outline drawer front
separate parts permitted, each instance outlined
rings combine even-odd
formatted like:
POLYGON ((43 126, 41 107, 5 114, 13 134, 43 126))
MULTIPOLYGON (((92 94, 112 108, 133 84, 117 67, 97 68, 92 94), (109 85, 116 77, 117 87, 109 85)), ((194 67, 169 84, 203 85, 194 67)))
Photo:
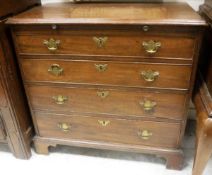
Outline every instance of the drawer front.
POLYGON ((4 128, 3 123, 0 117, 0 141, 3 140, 5 140, 6 137, 4 128))
POLYGON ((89 84, 110 85, 119 86, 117 85, 132 87, 150 87, 167 88, 171 88, 188 89, 189 87, 191 71, 191 66, 188 65, 184 66, 180 65, 160 64, 136 63, 110 62, 81 61, 54 60, 47 60, 25 59, 21 59, 21 63, 22 71, 24 76, 24 80, 30 82, 55 82, 60 83, 89 84))
POLYGON ((70 116, 59 115, 39 113, 35 113, 37 125, 38 125, 39 135, 42 137, 46 137, 64 139, 86 140, 93 141, 101 141, 105 142, 118 143, 138 145, 143 145, 159 147, 177 147, 178 144, 181 127, 179 123, 171 123, 155 122, 136 120, 112 119, 113 118, 92 117, 70 116))
POLYGON ((182 120, 184 114, 186 98, 186 95, 181 93, 176 94, 167 92, 132 90, 128 91, 123 89, 112 89, 90 88, 74 87, 62 88, 58 87, 38 86, 32 86, 28 85, 27 89, 30 100, 31 105, 33 110, 40 110, 55 111, 62 114, 71 112, 84 113, 109 114, 113 115, 142 117, 146 116, 150 118, 166 118, 178 120, 182 120))
POLYGON ((195 41, 194 37, 189 34, 181 34, 162 33, 158 32, 153 34, 149 33, 144 33, 137 31, 105 31, 104 29, 100 31, 92 30, 87 31, 85 30, 81 30, 71 31, 71 28, 69 31, 65 31, 61 30, 53 31, 50 30, 44 31, 43 30, 26 32, 22 31, 16 34, 16 39, 19 51, 19 53, 36 54, 57 54, 80 55, 92 55, 115 56, 122 56, 155 57, 179 59, 179 58, 192 59, 194 51, 195 45, 195 41), (155 42, 148 42, 153 41, 155 42))

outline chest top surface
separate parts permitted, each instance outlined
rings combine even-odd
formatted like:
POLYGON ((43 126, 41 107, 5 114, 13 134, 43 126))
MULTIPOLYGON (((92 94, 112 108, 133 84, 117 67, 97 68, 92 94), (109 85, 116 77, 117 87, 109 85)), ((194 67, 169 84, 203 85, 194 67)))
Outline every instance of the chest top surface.
POLYGON ((71 3, 58 3, 54 4, 50 4, 36 7, 9 19, 8 22, 10 24, 49 24, 53 23, 62 24, 139 24, 156 24, 161 25, 159 24, 195 25, 205 25, 205 21, 186 3, 81 3, 77 4, 71 3))
POLYGON ((26 9, 36 4, 40 4, 40 0, 17 0, 19 1, 15 0, 0 0, 0 5, 1 3, 0 10, 0 17, 1 19, 8 15, 12 14, 17 13, 26 9))

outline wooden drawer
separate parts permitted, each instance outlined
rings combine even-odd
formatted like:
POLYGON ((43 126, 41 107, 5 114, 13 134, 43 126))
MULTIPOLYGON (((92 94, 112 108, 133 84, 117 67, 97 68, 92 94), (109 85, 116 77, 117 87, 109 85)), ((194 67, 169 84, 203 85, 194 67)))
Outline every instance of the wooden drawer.
POLYGON ((46 86, 34 86, 28 85, 27 88, 31 106, 33 110, 40 110, 55 111, 62 114, 71 112, 86 113, 109 114, 113 115, 126 116, 130 116, 155 118, 156 117, 162 118, 166 118, 178 120, 182 120, 184 114, 186 98, 187 95, 182 93, 174 93, 154 91, 136 90, 116 89, 98 88, 68 87, 66 88, 46 86))
POLYGON ((112 62, 82 61, 58 60, 51 60, 25 59, 21 59, 21 66, 25 82, 48 82, 76 84, 91 84, 120 86, 137 87, 148 87, 167 88, 171 88, 186 89, 189 87, 191 71, 191 65, 160 64, 136 63, 112 62), (152 76, 152 82, 149 78, 147 82, 144 78, 144 74, 150 75, 149 70, 160 74, 154 78, 152 76), (57 71, 56 75, 51 72, 51 68, 57 71), (102 68, 99 70, 98 68, 102 68))
POLYGON ((49 114, 39 113, 35 113, 37 125, 38 125, 39 135, 42 137, 64 139, 85 140, 115 143, 120 143, 138 145, 144 145, 158 147, 169 147, 173 148, 177 147, 181 130, 181 126, 180 123, 170 123, 156 122, 136 120, 130 120, 99 117, 74 116, 70 116, 49 114))
POLYGON ((153 33, 149 32, 145 33, 140 30, 117 30, 109 31, 104 29, 98 30, 80 30, 79 28, 75 30, 69 28, 69 30, 42 30, 40 27, 35 30, 25 31, 24 29, 16 33, 15 33, 17 44, 18 52, 22 54, 50 54, 81 55, 122 56, 135 57, 133 56, 142 57, 151 57, 173 59, 192 59, 193 57, 195 46, 195 41, 194 37, 190 34, 184 33, 174 33, 164 32, 158 31, 153 33), (147 52, 142 43, 152 40, 161 44, 161 45, 156 52, 151 54, 147 52), (50 51, 44 43, 44 41, 50 41, 52 39, 50 43, 58 45, 56 50, 50 46, 54 51, 50 51))
POLYGON ((3 140, 5 140, 5 136, 6 137, 4 128, 3 123, 0 117, 0 141, 3 140))

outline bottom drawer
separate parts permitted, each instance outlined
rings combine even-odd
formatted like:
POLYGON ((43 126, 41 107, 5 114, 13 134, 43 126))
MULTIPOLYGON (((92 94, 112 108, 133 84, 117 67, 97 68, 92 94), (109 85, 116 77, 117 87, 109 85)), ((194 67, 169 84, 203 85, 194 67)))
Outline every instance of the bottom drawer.
POLYGON ((178 146, 181 127, 181 123, 161 122, 145 121, 134 119, 129 120, 106 117, 96 117, 72 115, 71 116, 63 115, 39 113, 36 112, 35 115, 37 122, 39 134, 42 137, 53 138, 66 139, 84 140, 106 142, 113 143, 117 143, 139 145, 176 148, 178 146))

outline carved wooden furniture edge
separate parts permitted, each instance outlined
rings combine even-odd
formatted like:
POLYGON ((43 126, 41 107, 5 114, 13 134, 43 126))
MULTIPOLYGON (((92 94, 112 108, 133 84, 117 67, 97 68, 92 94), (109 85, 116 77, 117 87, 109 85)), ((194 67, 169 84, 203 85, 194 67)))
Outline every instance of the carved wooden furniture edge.
POLYGON ((205 4, 204 4, 199 7, 199 11, 200 15, 201 15, 206 19, 210 26, 212 26, 212 23, 209 21, 212 20, 212 9, 209 5, 205 4))
POLYGON ((212 117, 212 98, 209 92, 206 84, 203 79, 201 75, 201 73, 199 73, 198 78, 199 90, 196 92, 200 95, 202 102, 204 105, 209 117, 212 117))

